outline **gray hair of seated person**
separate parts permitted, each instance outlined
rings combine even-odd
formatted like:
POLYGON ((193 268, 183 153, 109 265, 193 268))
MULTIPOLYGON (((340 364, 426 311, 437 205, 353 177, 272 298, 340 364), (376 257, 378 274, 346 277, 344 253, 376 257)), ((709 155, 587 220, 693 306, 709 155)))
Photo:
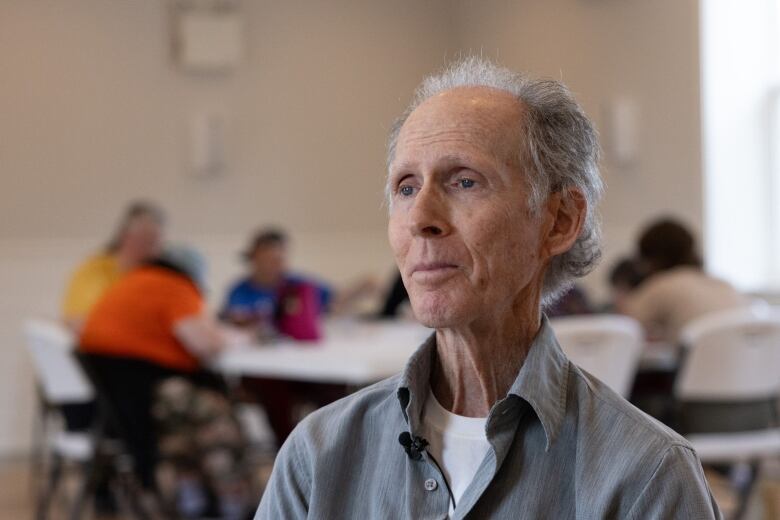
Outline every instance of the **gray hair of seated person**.
MULTIPOLYGON (((539 213, 548 196, 554 192, 561 192, 565 198, 573 188, 582 193, 587 203, 585 222, 578 238, 569 250, 553 258, 545 275, 542 293, 542 305, 550 305, 573 285, 575 279, 589 273, 600 260, 600 221, 595 209, 603 191, 603 186, 599 171, 600 149, 596 130, 567 87, 558 81, 532 78, 509 70, 481 57, 470 56, 455 62, 441 72, 425 78, 415 92, 412 101, 403 114, 394 123, 389 136, 387 161, 388 169, 392 162, 400 130, 411 113, 427 99, 444 91, 462 87, 486 87, 509 92, 524 105, 523 118, 517 122, 522 128, 525 136, 518 151, 519 162, 527 173, 529 192, 529 206, 535 214, 539 213)), ((392 205, 391 188, 388 183, 386 187, 387 204, 392 205)))
POLYGON ((149 218, 156 222, 159 226, 164 226, 166 219, 165 212, 160 207, 153 203, 148 201, 138 200, 129 204, 125 210, 114 233, 106 247, 106 251, 110 253, 115 253, 119 248, 124 235, 125 235, 133 222, 142 218, 149 218))
POLYGON ((203 255, 196 249, 190 246, 183 244, 167 244, 156 260, 165 264, 176 271, 190 279, 198 288, 201 293, 206 293, 208 289, 207 278, 207 264, 203 255))

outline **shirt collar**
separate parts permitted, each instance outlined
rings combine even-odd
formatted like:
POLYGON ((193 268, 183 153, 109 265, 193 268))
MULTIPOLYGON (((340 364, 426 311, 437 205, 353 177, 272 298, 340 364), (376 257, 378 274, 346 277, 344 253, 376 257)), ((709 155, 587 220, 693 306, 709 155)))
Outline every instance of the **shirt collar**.
MULTIPOLYGON (((515 395, 530 405, 541 423, 545 432, 548 450, 557 437, 565 415, 568 377, 568 360, 559 345, 546 316, 543 315, 541 327, 515 380, 509 390, 508 395, 515 395)), ((412 435, 419 431, 422 409, 429 390, 430 374, 436 352, 436 336, 434 332, 417 350, 408 361, 397 387, 397 396, 412 435)))
POLYGON ((510 388, 509 394, 517 396, 529 403, 542 424, 547 438, 546 450, 553 444, 559 433, 565 415, 569 365, 569 361, 561 349, 546 316, 543 316, 541 326, 515 381, 510 388))
POLYGON ((397 388, 397 396, 412 435, 419 431, 419 422, 421 418, 422 409, 430 386, 430 374, 436 352, 436 335, 434 331, 408 360, 397 388))

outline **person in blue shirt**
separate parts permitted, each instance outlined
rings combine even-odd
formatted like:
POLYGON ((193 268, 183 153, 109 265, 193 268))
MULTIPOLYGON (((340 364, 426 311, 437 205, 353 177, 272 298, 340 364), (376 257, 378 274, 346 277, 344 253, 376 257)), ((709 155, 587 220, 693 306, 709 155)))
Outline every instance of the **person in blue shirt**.
POLYGON ((290 310, 292 300, 284 297, 293 290, 307 287, 314 294, 313 309, 314 318, 329 311, 333 303, 334 291, 327 285, 314 279, 288 273, 288 240, 284 232, 276 229, 265 229, 258 232, 243 255, 249 266, 249 275, 236 282, 230 290, 220 313, 222 319, 235 325, 249 328, 255 331, 261 339, 269 339, 287 331, 279 330, 280 321, 286 310, 290 310))
MULTIPOLYGON (((256 234, 243 254, 249 269, 248 275, 235 283, 229 291, 220 313, 222 320, 249 330, 256 334, 259 341, 268 341, 284 336, 300 339, 318 339, 321 316, 339 305, 332 289, 327 285, 314 279, 288 273, 288 239, 284 232, 276 229, 263 229, 256 234)), ((277 441, 281 445, 297 423, 296 411, 305 403, 323 406, 346 395, 346 386, 300 382, 269 378, 246 377, 242 382, 243 389, 263 406, 277 441)))

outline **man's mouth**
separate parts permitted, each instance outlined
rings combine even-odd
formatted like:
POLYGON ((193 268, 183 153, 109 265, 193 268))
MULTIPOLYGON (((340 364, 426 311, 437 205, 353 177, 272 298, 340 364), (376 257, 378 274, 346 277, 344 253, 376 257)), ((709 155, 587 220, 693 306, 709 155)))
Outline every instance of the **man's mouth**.
POLYGON ((420 283, 436 283, 447 278, 458 272, 459 268, 456 264, 445 262, 422 262, 415 265, 411 271, 411 276, 414 281, 420 283))

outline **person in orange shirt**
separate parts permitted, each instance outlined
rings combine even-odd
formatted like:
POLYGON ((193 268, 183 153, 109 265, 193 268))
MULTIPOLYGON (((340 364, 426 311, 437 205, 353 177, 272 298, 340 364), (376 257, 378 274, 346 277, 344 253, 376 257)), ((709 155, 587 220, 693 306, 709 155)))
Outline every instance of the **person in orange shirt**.
POLYGON ((206 315, 198 278, 202 269, 200 257, 191 250, 180 249, 166 252, 163 256, 133 270, 105 291, 104 295, 95 305, 85 321, 80 337, 79 345, 82 352, 106 356, 130 358, 147 362, 175 372, 194 373, 202 367, 199 357, 208 357, 220 349, 224 340, 220 334, 222 329, 206 315))
POLYGON ((165 219, 163 211, 154 205, 146 202, 134 202, 127 208, 112 239, 104 250, 90 257, 77 268, 69 280, 62 304, 62 316, 67 326, 78 333, 88 313, 105 291, 125 273, 158 254, 161 246, 165 219))
MULTIPOLYGON (((145 489, 152 492, 158 491, 175 507, 177 483, 167 490, 159 488, 154 472, 160 459, 186 461, 188 478, 202 488, 202 497, 215 496, 214 512, 221 512, 223 497, 249 497, 250 490, 240 475, 242 436, 219 378, 204 369, 204 362, 230 344, 250 341, 248 335, 238 330, 219 324, 206 313, 202 294, 204 266, 202 258, 193 249, 178 248, 166 251, 160 258, 132 270, 109 288, 87 317, 79 341, 80 356, 101 397, 110 405, 123 437, 135 459, 137 474, 145 489), (219 479, 208 473, 215 465, 208 459, 216 457, 231 461, 233 470, 225 472, 223 463, 219 479), (205 492, 206 484, 216 486, 212 493, 205 492), (203 434, 204 430, 216 430, 220 435, 203 434), (149 432, 162 432, 158 437, 149 432), (182 401, 182 394, 189 396, 182 401)), ((199 504, 205 509, 186 514, 204 514, 208 505, 205 497, 199 504)))

